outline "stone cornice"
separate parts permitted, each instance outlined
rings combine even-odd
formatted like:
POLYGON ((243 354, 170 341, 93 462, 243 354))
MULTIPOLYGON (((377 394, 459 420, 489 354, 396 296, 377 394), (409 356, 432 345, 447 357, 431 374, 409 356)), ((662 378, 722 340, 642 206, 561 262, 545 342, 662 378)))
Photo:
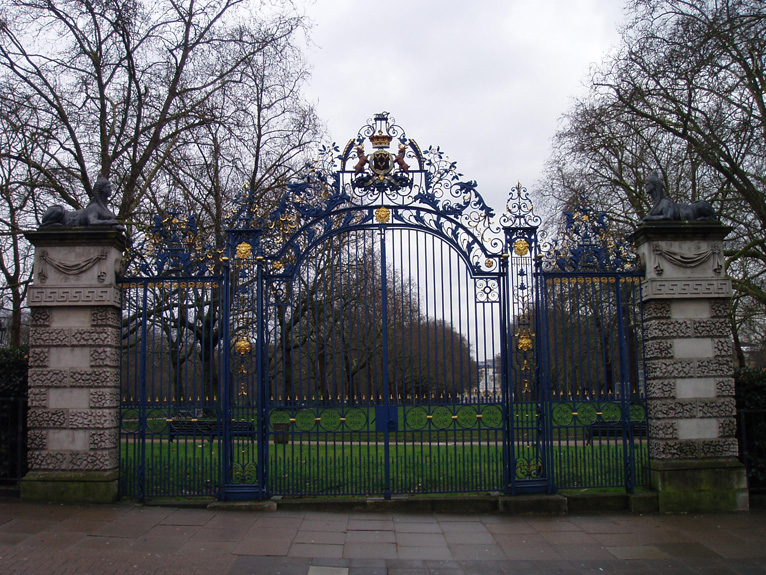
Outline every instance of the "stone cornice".
POLYGON ((716 222, 658 222, 641 223, 632 235, 633 242, 638 246, 650 241, 663 240, 708 240, 712 241, 722 240, 734 229, 716 222))
POLYGON ((110 226, 73 227, 51 226, 32 231, 28 231, 23 234, 35 247, 89 246, 110 246, 124 252, 127 244, 126 235, 110 226))

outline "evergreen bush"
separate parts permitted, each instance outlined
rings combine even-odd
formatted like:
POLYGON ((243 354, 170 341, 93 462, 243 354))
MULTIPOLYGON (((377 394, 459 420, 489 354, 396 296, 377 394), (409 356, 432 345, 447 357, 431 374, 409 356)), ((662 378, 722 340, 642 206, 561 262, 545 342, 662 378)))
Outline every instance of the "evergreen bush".
POLYGON ((28 386, 27 372, 28 374, 28 348, 24 347, 16 348, 0 348, 0 397, 26 397, 28 386))
POLYGON ((747 468, 749 488, 752 494, 766 492, 766 444, 763 440, 766 435, 766 368, 742 368, 735 373, 735 393, 738 415, 738 427, 740 443, 740 451, 747 468))

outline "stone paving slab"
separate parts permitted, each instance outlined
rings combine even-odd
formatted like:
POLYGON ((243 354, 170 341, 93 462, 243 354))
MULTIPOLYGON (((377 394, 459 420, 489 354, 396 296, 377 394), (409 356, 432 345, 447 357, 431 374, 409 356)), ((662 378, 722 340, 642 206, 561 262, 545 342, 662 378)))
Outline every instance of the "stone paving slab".
POLYGON ((620 513, 561 517, 478 514, 337 513, 291 510, 269 512, 146 507, 130 504, 107 506, 46 505, 0 500, 0 575, 156 574, 287 575, 502 575, 524 574, 601 575, 612 573, 733 575, 766 574, 766 510, 724 514, 629 515, 620 513))

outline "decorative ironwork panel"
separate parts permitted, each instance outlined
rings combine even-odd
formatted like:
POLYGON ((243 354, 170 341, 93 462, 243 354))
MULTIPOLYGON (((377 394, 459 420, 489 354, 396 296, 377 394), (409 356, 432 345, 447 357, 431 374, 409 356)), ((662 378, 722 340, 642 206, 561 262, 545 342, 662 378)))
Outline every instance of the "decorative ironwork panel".
POLYGON ((123 282, 123 318, 121 400, 121 440, 120 444, 121 494, 139 499, 162 497, 218 496, 220 492, 219 474, 223 423, 219 400, 223 384, 221 325, 221 278, 148 278, 123 282))
POLYGON ((129 254, 131 276, 123 282, 121 493, 140 499, 158 496, 212 496, 224 499, 262 498, 274 495, 383 495, 424 493, 552 491, 564 487, 632 487, 648 483, 646 408, 643 389, 639 284, 629 246, 609 233, 604 215, 572 211, 555 240, 546 242, 526 188, 515 186, 499 219, 440 147, 424 150, 386 112, 375 115, 344 148, 329 146, 289 184, 276 209, 262 212, 256 192, 245 187, 229 209, 226 238, 217 238, 212 249, 201 237, 196 219, 171 210, 158 217, 129 254))
POLYGON ((498 289, 498 279, 473 278, 464 258, 447 242, 423 231, 393 227, 384 230, 374 225, 327 237, 284 289, 271 289, 285 281, 278 276, 266 281, 268 369, 269 453, 268 490, 275 494, 384 494, 497 490, 502 488, 505 430, 502 409, 503 396, 499 374, 499 299, 494 295, 479 303, 475 297, 480 285, 498 289))
POLYGON ((557 488, 606 487, 623 486, 631 492, 636 485, 649 485, 646 403, 644 387, 640 285, 641 276, 634 270, 635 254, 609 230, 605 215, 582 210, 567 214, 564 232, 544 256, 542 301, 544 333, 543 350, 546 369, 546 388, 550 390, 550 432, 552 441, 551 458, 557 488))

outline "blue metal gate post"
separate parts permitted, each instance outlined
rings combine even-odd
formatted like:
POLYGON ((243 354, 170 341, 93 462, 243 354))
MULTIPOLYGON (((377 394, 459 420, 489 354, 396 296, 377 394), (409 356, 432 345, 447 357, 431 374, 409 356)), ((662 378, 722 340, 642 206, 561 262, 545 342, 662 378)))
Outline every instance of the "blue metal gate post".
POLYGON ((548 321, 548 306, 546 285, 542 266, 543 260, 541 256, 538 243, 535 241, 532 251, 535 268, 534 272, 535 328, 537 335, 537 347, 535 372, 536 376, 540 436, 539 440, 542 447, 542 458, 544 473, 547 478, 547 493, 553 493, 557 490, 553 462, 553 442, 551 394, 552 383, 550 375, 548 321))
POLYGON ((229 263, 230 259, 228 256, 223 258, 223 274, 221 304, 222 336, 221 362, 220 370, 221 374, 219 394, 219 416, 222 422, 221 433, 219 438, 221 458, 219 465, 219 498, 226 499, 226 486, 229 482, 232 465, 232 454, 229 431, 230 427, 231 360, 230 353, 231 338, 229 332, 230 300, 229 294, 230 284, 229 280, 230 268, 229 263))
POLYGON ((145 496, 146 468, 146 449, 147 405, 147 328, 148 320, 147 316, 148 294, 148 285, 143 281, 141 338, 140 359, 139 392, 138 426, 139 458, 137 469, 137 497, 138 501, 142 501, 145 496))
POLYGON ((256 427, 257 433, 257 478, 259 489, 258 496, 259 500, 267 497, 268 489, 267 481, 268 475, 268 422, 266 365, 267 341, 264 317, 265 312, 264 291, 264 262, 259 243, 258 254, 256 258, 257 271, 256 306, 256 374, 257 396, 257 423, 256 427))
POLYGON ((511 355, 509 347, 511 338, 507 331, 510 325, 509 317, 509 275, 510 271, 509 260, 509 247, 507 244, 501 257, 500 298, 501 325, 500 332, 501 364, 501 396, 504 410, 503 437, 503 484, 505 493, 509 495, 512 491, 513 451, 511 447, 513 439, 513 400, 510 383, 510 361, 511 355))
POLYGON ((382 365, 383 391, 382 399, 386 420, 383 430, 384 436, 384 456, 385 484, 384 495, 385 499, 391 499, 390 446, 390 423, 392 419, 389 413, 390 408, 389 393, 388 344, 387 267, 385 233, 385 226, 382 226, 380 232, 381 266, 381 289, 382 353, 381 361, 382 365))
POLYGON ((621 399, 623 449, 625 481, 625 488, 628 493, 633 493, 634 489, 633 471, 634 463, 632 425, 630 419, 630 401, 627 388, 629 383, 628 364, 626 349, 626 340, 621 285, 621 278, 616 278, 615 283, 616 296, 615 300, 616 306, 619 360, 620 393, 621 399))

